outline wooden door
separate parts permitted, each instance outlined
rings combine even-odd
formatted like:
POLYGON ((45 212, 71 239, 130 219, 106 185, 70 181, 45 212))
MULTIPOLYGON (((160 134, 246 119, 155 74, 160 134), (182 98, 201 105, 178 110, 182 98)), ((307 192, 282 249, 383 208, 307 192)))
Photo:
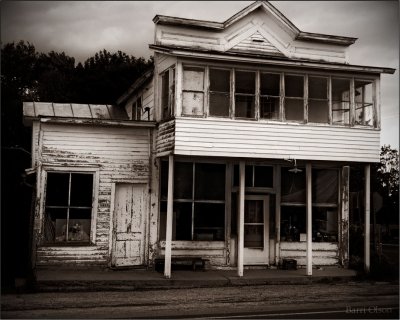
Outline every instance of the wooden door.
POLYGON ((145 231, 146 215, 147 184, 116 184, 115 193, 115 199, 113 229, 113 241, 112 266, 128 266, 143 265, 145 258, 145 231))
POLYGON ((251 195, 249 196, 245 196, 244 229, 244 246, 243 257, 245 265, 249 265, 268 264, 269 262, 269 196, 261 196, 251 195))

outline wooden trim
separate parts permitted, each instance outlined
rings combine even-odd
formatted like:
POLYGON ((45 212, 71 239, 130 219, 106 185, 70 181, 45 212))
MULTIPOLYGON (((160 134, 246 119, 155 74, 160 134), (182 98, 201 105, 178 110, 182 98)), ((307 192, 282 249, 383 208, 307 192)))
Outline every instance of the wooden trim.
POLYGON ((285 85, 284 74, 282 71, 280 74, 280 97, 279 116, 279 120, 283 122, 284 121, 286 121, 286 118, 284 110, 284 106, 285 100, 284 102, 285 92, 285 85))
POLYGON ((274 186, 276 191, 275 206, 275 260, 275 264, 278 265, 280 261, 280 236, 281 214, 281 166, 276 164, 275 169, 275 182, 274 186))
POLYGON ((260 118, 260 72, 258 69, 255 74, 255 120, 257 120, 257 122, 260 118))
POLYGON ((307 200, 306 208, 307 212, 307 223, 306 221, 307 229, 307 270, 306 274, 309 276, 313 275, 312 274, 312 167, 310 162, 309 161, 306 165, 306 184, 307 190, 306 188, 307 200))
POLYGON ((109 265, 113 265, 114 261, 113 262, 112 252, 114 252, 113 248, 114 242, 114 233, 115 223, 114 219, 115 203, 115 197, 116 183, 112 183, 111 186, 111 190, 110 209, 110 221, 109 240, 109 254, 111 257, 110 262, 109 260, 109 265))
POLYGON ((231 69, 230 78, 230 83, 231 87, 230 90, 231 94, 230 98, 231 102, 230 107, 230 117, 231 119, 235 119, 235 69, 233 68, 231 69))
POLYGON ((353 76, 350 81, 350 107, 349 122, 350 126, 354 126, 355 122, 355 81, 353 76))
POLYGON ((171 277, 171 270, 172 240, 173 218, 173 204, 174 172, 174 156, 170 154, 168 163, 169 167, 168 176, 168 191, 167 210, 166 233, 165 257, 165 263, 164 275, 167 279, 171 277))
POLYGON ((225 191, 225 240, 226 260, 226 264, 230 266, 230 260, 231 260, 230 256, 232 253, 230 252, 231 230, 231 211, 232 213, 231 202, 232 189, 233 166, 231 162, 226 162, 225 191))
POLYGON ((364 229, 365 227, 364 234, 364 267, 366 272, 370 272, 370 185, 371 181, 370 174, 370 164, 366 164, 364 168, 365 182, 365 194, 364 198, 365 204, 365 210, 364 229))
POLYGON ((238 276, 241 277, 243 276, 243 269, 244 257, 243 253, 244 247, 244 218, 245 196, 245 162, 240 160, 239 167, 239 204, 238 227, 239 230, 238 235, 238 276))

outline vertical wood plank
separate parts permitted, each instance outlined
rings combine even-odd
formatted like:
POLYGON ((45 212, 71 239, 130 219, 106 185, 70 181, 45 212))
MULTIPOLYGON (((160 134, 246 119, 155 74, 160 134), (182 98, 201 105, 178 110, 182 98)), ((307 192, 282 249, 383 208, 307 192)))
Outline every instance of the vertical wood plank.
POLYGON ((260 72, 258 69, 255 74, 255 119, 258 120, 259 120, 260 116, 260 72))
POLYGON ((281 73, 280 76, 280 99, 279 114, 279 118, 281 121, 285 121, 284 103, 285 89, 284 73, 281 73))
POLYGON ((308 123, 308 95, 309 97, 308 90, 308 75, 307 73, 304 77, 304 122, 307 123, 308 123))
POLYGON ((239 230, 238 237, 238 276, 241 277, 243 276, 243 262, 244 240, 244 218, 245 196, 245 162, 240 160, 239 169, 239 207, 238 226, 239 230))
POLYGON ((332 78, 330 75, 328 78, 328 86, 327 90, 328 104, 329 108, 328 115, 328 122, 331 126, 332 124, 333 119, 332 104, 332 78))
POLYGON ((203 116, 204 118, 208 117, 209 113, 209 88, 210 84, 209 73, 209 66, 207 66, 205 67, 204 80, 204 102, 203 100, 204 105, 204 109, 203 116))
POLYGON ((168 181, 167 204, 167 210, 166 233, 165 257, 165 264, 164 275, 167 279, 171 277, 171 263, 172 235, 173 213, 173 189, 174 167, 174 160, 173 155, 169 155, 169 159, 168 163, 169 167, 168 176, 168 181))
POLYGON ((180 115, 181 117, 182 109, 182 89, 183 71, 182 62, 178 61, 176 65, 176 69, 175 79, 176 83, 175 90, 175 101, 176 99, 175 106, 175 115, 179 117, 180 115))
POLYGON ((350 83, 350 111, 349 122, 351 126, 354 126, 355 122, 355 84, 354 77, 352 77, 350 83))
POLYGON ((365 173, 365 208, 365 228, 364 235, 365 233, 364 244, 364 267, 366 272, 370 272, 370 164, 366 164, 364 169, 365 173))
POLYGON ((232 212, 231 205, 231 198, 232 193, 231 189, 232 185, 232 168, 233 166, 231 162, 228 162, 226 165, 225 189, 225 204, 226 202, 225 209, 225 236, 226 242, 225 240, 226 252, 226 264, 230 266, 230 256, 232 253, 230 252, 231 232, 231 216, 232 212))
POLYGON ((235 118, 235 69, 233 68, 232 67, 230 77, 231 75, 231 82, 230 80, 231 86, 230 90, 231 94, 231 98, 230 113, 230 118, 233 119, 235 118))
POLYGON ((306 165, 306 183, 307 191, 306 189, 307 199, 306 205, 307 215, 307 264, 306 262, 307 268, 307 275, 310 276, 312 275, 312 170, 311 163, 308 162, 306 165))

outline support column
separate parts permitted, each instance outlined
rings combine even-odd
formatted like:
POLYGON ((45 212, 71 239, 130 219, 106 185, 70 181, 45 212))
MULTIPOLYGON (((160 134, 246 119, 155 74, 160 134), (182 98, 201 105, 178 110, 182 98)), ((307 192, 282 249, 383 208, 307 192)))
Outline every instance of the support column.
POLYGON ((166 231, 166 237, 165 252, 164 275, 167 279, 171 277, 171 266, 172 238, 173 216, 173 194, 174 166, 174 162, 173 155, 169 155, 168 168, 168 181, 167 204, 167 208, 166 231))
POLYGON ((365 228, 364 233, 364 263, 365 271, 368 272, 370 271, 370 164, 366 164, 365 167, 365 215, 364 224, 365 228))
POLYGON ((345 165, 342 169, 340 182, 341 184, 340 191, 341 189, 341 205, 340 220, 339 218, 340 223, 339 230, 340 230, 339 253, 339 259, 342 266, 348 267, 349 257, 349 189, 350 167, 345 165))
POLYGON ((275 212, 275 263, 277 267, 280 261, 280 243, 281 235, 280 237, 281 221, 281 166, 277 165, 275 169, 276 170, 275 175, 275 184, 274 186, 276 191, 275 212))
POLYGON ((310 276, 312 275, 312 172, 311 163, 307 163, 306 166, 306 191, 307 199, 306 203, 307 217, 307 252, 306 256, 307 262, 306 260, 307 270, 307 275, 310 276))
POLYGON ((238 276, 241 277, 243 276, 243 262, 244 240, 244 220, 245 188, 245 164, 242 160, 239 165, 239 177, 240 175, 239 184, 239 204, 238 227, 239 230, 238 235, 238 276))

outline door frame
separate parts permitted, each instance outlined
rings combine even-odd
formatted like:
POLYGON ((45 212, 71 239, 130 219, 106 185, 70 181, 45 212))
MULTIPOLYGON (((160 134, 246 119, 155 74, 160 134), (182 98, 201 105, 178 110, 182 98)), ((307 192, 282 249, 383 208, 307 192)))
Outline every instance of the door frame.
POLYGON ((243 265, 269 265, 270 261, 270 252, 269 229, 269 221, 270 213, 269 207, 270 195, 245 195, 245 200, 263 200, 264 212, 264 250, 243 247, 243 265), (264 259, 260 262, 252 262, 246 261, 249 257, 246 258, 246 253, 248 254, 252 252, 257 254, 260 250, 260 256, 264 259))

